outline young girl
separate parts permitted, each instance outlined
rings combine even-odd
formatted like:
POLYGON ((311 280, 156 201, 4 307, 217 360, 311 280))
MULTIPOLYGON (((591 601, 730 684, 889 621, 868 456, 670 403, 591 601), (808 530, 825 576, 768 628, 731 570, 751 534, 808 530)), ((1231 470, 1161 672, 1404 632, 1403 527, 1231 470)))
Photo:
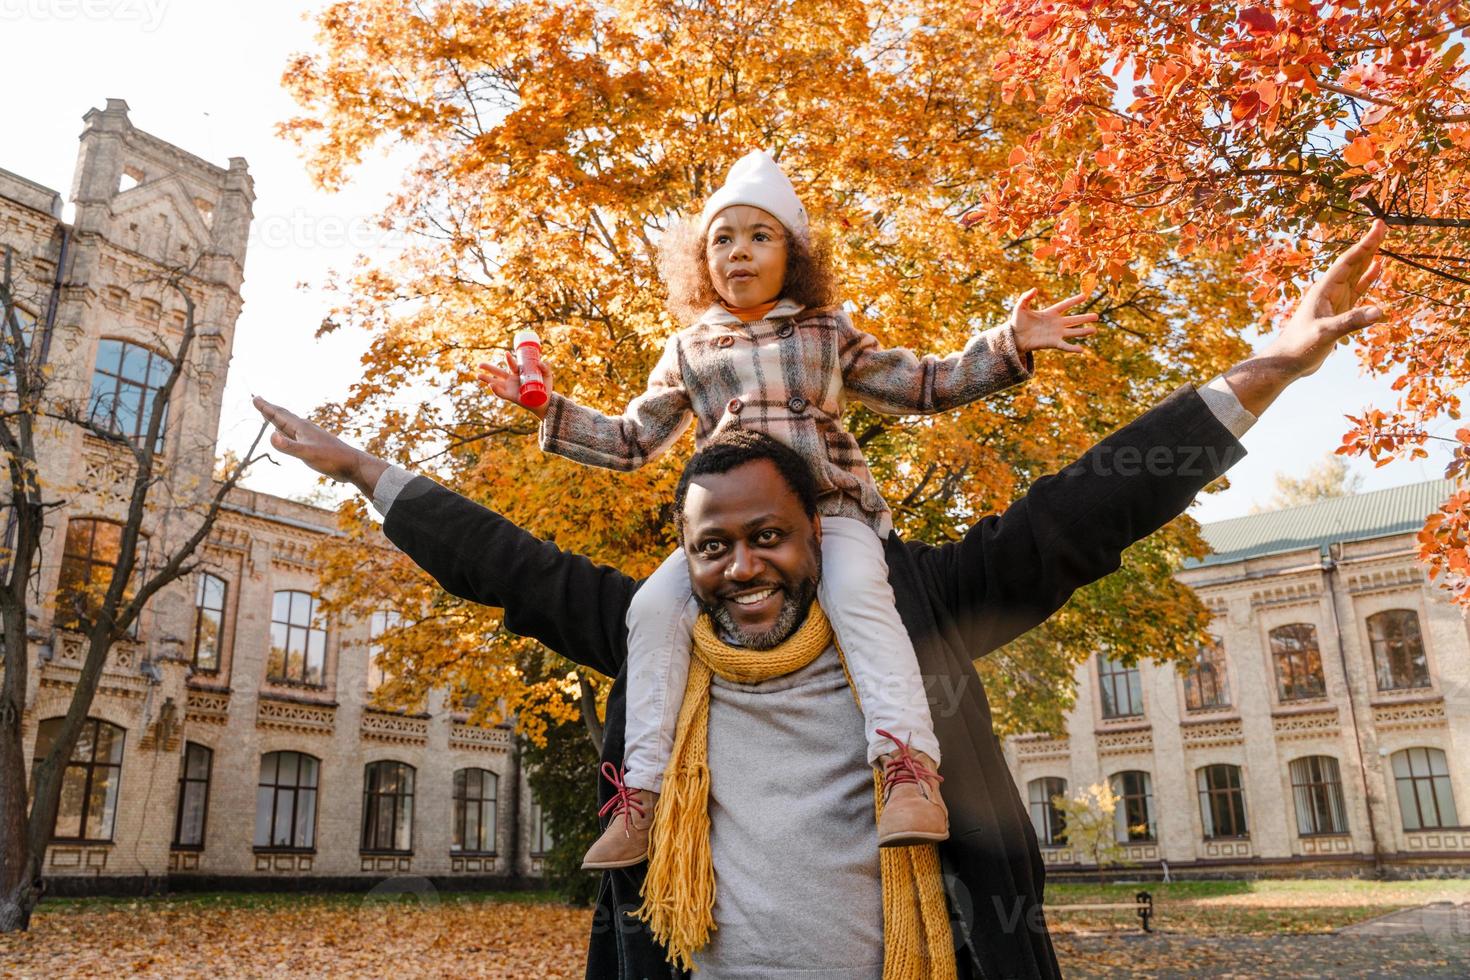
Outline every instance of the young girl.
MULTIPOLYGON (((693 419, 700 446, 722 428, 757 428, 798 451, 814 470, 820 489, 822 571, 818 598, 835 631, 862 704, 869 762, 883 766, 885 805, 877 827, 880 847, 947 839, 947 813, 938 789, 940 754, 913 648, 894 604, 881 542, 893 524, 857 442, 841 423, 844 404, 854 397, 875 411, 893 414, 935 413, 961 406, 1031 377, 1031 351, 1049 347, 1074 353, 1083 349, 1066 341, 1095 333, 1095 315, 1065 316, 1080 295, 1040 311, 1029 309, 1035 289, 1024 294, 1007 324, 974 336, 961 352, 942 358, 880 348, 875 338, 856 329, 836 300, 830 255, 809 233, 807 217, 790 182, 768 154, 756 150, 738 161, 697 222, 672 230, 663 248, 662 271, 670 289, 670 308, 689 325, 670 338, 644 392, 618 417, 605 416, 554 393, 539 410, 541 447, 580 462, 624 471, 638 468, 674 444, 693 419)), ((689 666, 692 630, 700 609, 691 595, 686 558, 676 551, 635 595, 629 614, 625 774, 607 773, 619 790, 601 814, 613 817, 584 860, 583 868, 624 868, 644 861, 655 804, 670 753, 689 666)), ((519 404, 515 370, 482 363, 480 376, 498 396, 519 404)))

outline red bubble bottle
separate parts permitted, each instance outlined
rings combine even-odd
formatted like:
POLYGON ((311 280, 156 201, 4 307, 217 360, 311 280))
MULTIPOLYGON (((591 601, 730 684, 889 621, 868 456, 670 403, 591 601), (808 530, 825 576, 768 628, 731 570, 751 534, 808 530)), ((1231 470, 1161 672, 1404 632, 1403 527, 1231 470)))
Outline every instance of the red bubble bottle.
POLYGON ((541 361, 541 343, 535 331, 530 329, 522 329, 514 335, 513 345, 520 383, 520 403, 527 408, 539 408, 547 403, 548 397, 541 361))

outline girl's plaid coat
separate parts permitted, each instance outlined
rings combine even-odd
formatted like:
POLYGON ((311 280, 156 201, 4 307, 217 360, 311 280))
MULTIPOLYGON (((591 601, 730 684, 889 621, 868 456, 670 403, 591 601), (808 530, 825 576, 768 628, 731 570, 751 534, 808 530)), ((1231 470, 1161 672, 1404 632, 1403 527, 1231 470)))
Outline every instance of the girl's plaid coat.
POLYGON ((746 324, 718 304, 669 339, 643 393, 632 401, 621 416, 606 416, 554 393, 539 432, 541 448, 582 463, 624 471, 637 469, 673 445, 693 420, 698 448, 723 428, 741 426, 761 431, 797 450, 813 467, 821 493, 820 513, 860 519, 884 536, 891 528, 891 516, 856 441, 841 422, 846 402, 855 399, 877 412, 899 415, 935 413, 959 407, 1031 377, 1031 356, 1020 354, 1010 325, 975 334, 961 351, 945 357, 918 356, 906 349, 882 349, 873 335, 857 330, 842 307, 809 309, 783 298, 764 319, 746 324))

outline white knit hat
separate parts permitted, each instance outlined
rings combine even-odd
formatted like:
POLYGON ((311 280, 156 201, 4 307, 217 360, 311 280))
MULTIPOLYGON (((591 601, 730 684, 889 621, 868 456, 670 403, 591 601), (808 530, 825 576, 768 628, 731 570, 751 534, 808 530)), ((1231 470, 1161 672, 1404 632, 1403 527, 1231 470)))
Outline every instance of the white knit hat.
POLYGON ((704 208, 701 221, 701 233, 707 232, 714 217, 725 208, 737 205, 748 205, 760 208, 775 216, 789 232, 803 236, 808 232, 808 218, 790 181, 767 151, 757 150, 749 153, 734 164, 724 185, 710 197, 704 208))

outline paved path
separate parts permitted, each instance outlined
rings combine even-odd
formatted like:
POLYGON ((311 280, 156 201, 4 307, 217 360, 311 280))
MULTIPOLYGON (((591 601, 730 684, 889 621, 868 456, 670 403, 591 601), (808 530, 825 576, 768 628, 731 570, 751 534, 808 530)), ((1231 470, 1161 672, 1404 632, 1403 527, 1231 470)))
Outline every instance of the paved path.
POLYGON ((1460 980, 1470 977, 1470 906, 1442 903, 1395 913, 1349 927, 1336 934, 1208 937, 1171 933, 1055 936, 1059 958, 1067 980, 1120 977, 1179 980, 1207 976, 1214 980, 1281 977, 1303 980, 1460 980))

